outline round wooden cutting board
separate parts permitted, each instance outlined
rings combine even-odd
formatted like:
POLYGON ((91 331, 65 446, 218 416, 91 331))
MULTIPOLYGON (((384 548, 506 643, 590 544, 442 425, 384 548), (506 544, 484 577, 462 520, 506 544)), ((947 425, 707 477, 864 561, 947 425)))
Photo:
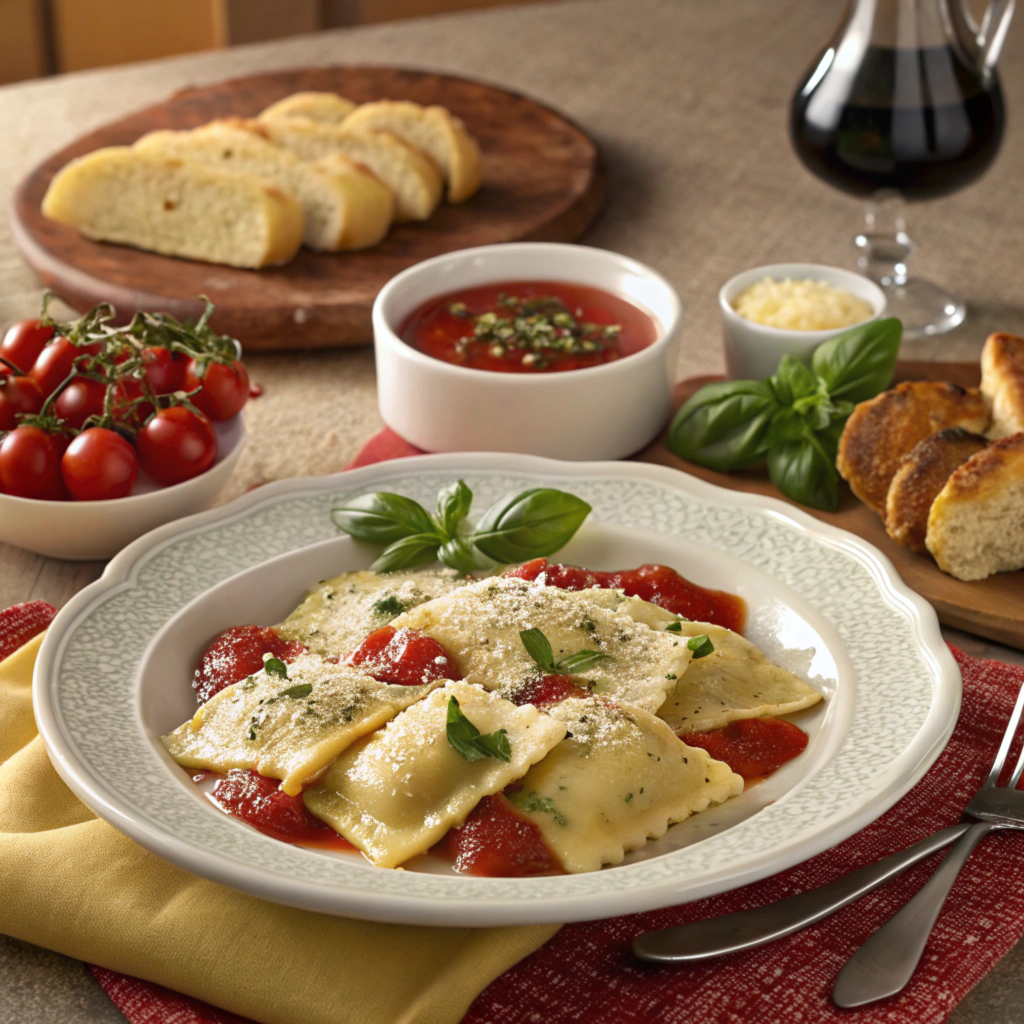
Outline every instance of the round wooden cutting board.
POLYGON ((139 309, 167 311, 181 318, 196 318, 204 306, 198 296, 207 294, 217 307, 213 325, 254 350, 358 345, 371 341, 371 307, 378 290, 399 271, 426 258, 465 247, 520 240, 574 241, 599 212, 606 178, 597 146, 580 129, 552 110, 525 97, 463 78, 394 68, 349 66, 300 69, 234 79, 210 86, 183 90, 165 101, 98 129, 50 157, 22 182, 14 197, 12 224, 16 245, 46 285, 80 312, 100 302, 112 301, 125 321, 139 309), (254 116, 270 104, 296 91, 335 91, 357 102, 406 98, 422 104, 441 104, 463 119, 480 143, 483 155, 483 188, 462 206, 441 205, 428 222, 396 225, 382 244, 366 251, 334 255, 303 250, 285 266, 252 271, 161 256, 121 246, 95 242, 43 217, 39 205, 54 174, 71 159, 103 146, 129 144, 150 130, 195 127, 220 116, 254 116))

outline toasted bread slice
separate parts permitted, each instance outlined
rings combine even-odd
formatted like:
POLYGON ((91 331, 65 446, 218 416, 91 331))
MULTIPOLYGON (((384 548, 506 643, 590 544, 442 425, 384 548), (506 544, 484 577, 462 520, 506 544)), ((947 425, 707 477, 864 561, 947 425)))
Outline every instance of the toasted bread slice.
POLYGON ((432 214, 440 202, 443 184, 439 171, 428 157, 390 132, 374 132, 350 131, 343 127, 315 122, 307 118, 293 117, 261 117, 260 122, 266 129, 272 141, 289 149, 305 160, 316 160, 336 154, 341 154, 364 164, 392 189, 395 196, 395 221, 425 220, 432 214))
POLYGON ((481 159, 480 148, 461 120, 441 106, 424 106, 408 101, 385 101, 362 104, 345 119, 345 129, 352 130, 389 131, 427 154, 437 165, 448 185, 447 198, 450 203, 460 203, 468 199, 479 189, 481 181, 481 159))
POLYGON ((885 526, 889 536, 902 545, 918 552, 926 552, 925 540, 929 513, 934 500, 956 468, 989 444, 988 439, 959 427, 944 429, 924 439, 906 456, 893 477, 888 491, 885 513, 885 526))
POLYGON ((304 243, 311 249, 322 251, 363 248, 377 244, 387 233, 393 216, 393 194, 380 180, 356 163, 340 157, 331 165, 320 165, 303 161, 292 152, 270 141, 259 122, 226 118, 190 131, 156 131, 142 137, 133 147, 140 152, 199 162, 268 178, 294 194, 301 204, 304 217, 304 243))
POLYGON ((1024 431, 1024 338, 1004 333, 994 333, 989 336, 982 351, 981 362, 982 374, 981 393, 991 407, 992 421, 988 433, 991 438, 998 438, 1024 431))
POLYGON ((44 216, 77 229, 89 238, 129 245, 162 254, 247 268, 256 268, 287 262, 297 252, 303 238, 303 214, 296 197, 261 176, 228 171, 195 162, 143 153, 128 147, 111 147, 94 151, 64 166, 51 182, 41 206, 44 216))
POLYGON ((356 108, 357 104, 335 93, 327 92, 305 91, 290 95, 266 108, 260 116, 275 117, 306 117, 316 121, 333 124, 339 124, 356 108))
POLYGON ((958 426, 981 434, 988 425, 989 414, 978 389, 965 390, 948 382, 904 382, 870 400, 858 404, 846 423, 839 445, 837 467, 857 497, 883 516, 889 486, 903 458, 921 441, 944 428, 958 426))
POLYGON ((942 570, 963 581, 983 579, 994 573, 1024 569, 1024 433, 1019 433, 992 442, 956 469, 934 501, 929 515, 926 542, 929 550, 942 570))

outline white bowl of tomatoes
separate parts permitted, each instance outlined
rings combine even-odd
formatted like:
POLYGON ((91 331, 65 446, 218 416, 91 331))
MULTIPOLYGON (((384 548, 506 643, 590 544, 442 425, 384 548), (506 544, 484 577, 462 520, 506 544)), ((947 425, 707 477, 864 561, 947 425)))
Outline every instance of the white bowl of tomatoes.
POLYGON ((51 557, 80 560, 108 558, 150 529, 207 507, 228 480, 245 444, 246 433, 241 410, 249 396, 249 382, 236 341, 216 334, 208 327, 210 308, 197 325, 188 325, 162 314, 138 314, 127 327, 111 326, 115 310, 103 305, 74 322, 59 323, 46 316, 13 324, 0 343, 0 540, 51 557))

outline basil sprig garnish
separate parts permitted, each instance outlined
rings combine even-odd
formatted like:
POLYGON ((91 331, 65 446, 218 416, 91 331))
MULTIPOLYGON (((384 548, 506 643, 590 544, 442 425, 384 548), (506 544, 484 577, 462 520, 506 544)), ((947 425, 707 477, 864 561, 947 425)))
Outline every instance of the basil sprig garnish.
POLYGON ((701 634, 688 639, 687 646, 692 653, 693 660, 705 657, 713 653, 715 649, 713 644, 708 635, 701 634))
POLYGON ((565 545, 582 525, 592 507, 572 494, 549 488, 534 488, 498 502, 485 512, 474 530, 467 520, 474 495, 464 481, 459 480, 443 488, 437 498, 435 513, 431 514, 411 498, 387 492, 377 492, 352 498, 332 509, 332 519, 338 527, 360 541, 385 547, 371 567, 377 571, 411 568, 439 560, 461 572, 489 569, 500 563, 519 562, 550 555, 565 545))
POLYGON ((488 757, 492 757, 507 763, 511 761, 511 749, 506 730, 502 729, 490 734, 481 734, 479 730, 466 716, 462 711, 457 698, 451 696, 447 708, 446 733, 449 744, 468 762, 474 762, 488 757))
POLYGON ((284 661, 274 656, 265 657, 264 664, 264 669, 268 674, 272 674, 284 679, 288 679, 287 667, 284 661))
POLYGON ((725 381, 701 387, 678 411, 669 431, 668 446, 676 455, 695 463, 722 472, 750 468, 766 462, 771 480, 787 497, 814 508, 833 511, 838 507, 839 477, 835 464, 841 432, 856 403, 870 399, 889 386, 894 371, 903 325, 894 317, 860 325, 817 346, 809 368, 792 356, 783 356, 775 373, 765 381, 725 381))
POLYGON ((543 673, 550 675, 570 675, 579 674, 597 662, 608 659, 609 655, 605 653, 591 650, 583 650, 556 660, 551 643, 543 632, 537 627, 519 632, 520 638, 527 652, 543 673))

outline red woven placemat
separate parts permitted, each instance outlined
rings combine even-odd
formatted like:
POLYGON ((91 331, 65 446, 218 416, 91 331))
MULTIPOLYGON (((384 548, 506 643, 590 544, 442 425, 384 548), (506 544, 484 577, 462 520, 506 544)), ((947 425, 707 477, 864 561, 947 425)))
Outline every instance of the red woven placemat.
MULTIPOLYGON (((1024 668, 967 656, 952 648, 963 674, 964 696, 960 718, 949 745, 920 783, 876 822, 838 846, 793 869, 731 893, 656 912, 564 927, 550 942, 490 985, 475 1001, 463 1024, 727 1024, 824 1024, 849 1020, 858 1024, 939 1024, 1024 934, 1024 909, 1016 895, 1024 889, 1024 838, 1006 833, 986 840, 965 867, 932 936, 917 975, 901 996, 857 1011, 838 1011, 827 997, 840 966, 866 937, 917 892, 937 863, 936 857, 817 926, 758 950, 699 965, 671 968, 642 964, 630 955, 630 940, 640 932, 762 905, 821 885, 954 823, 986 774, 1024 675, 1024 668)), ((149 983, 92 966, 93 974, 132 1024, 247 1024, 242 1018, 149 983)), ((350 468, 414 454, 418 451, 388 430, 371 439, 350 468)), ((0 614, 0 654, 4 636, 21 635, 11 610, 0 614)), ((39 617, 38 602, 20 607, 39 617)), ((29 628, 21 643, 46 625, 29 628)))

